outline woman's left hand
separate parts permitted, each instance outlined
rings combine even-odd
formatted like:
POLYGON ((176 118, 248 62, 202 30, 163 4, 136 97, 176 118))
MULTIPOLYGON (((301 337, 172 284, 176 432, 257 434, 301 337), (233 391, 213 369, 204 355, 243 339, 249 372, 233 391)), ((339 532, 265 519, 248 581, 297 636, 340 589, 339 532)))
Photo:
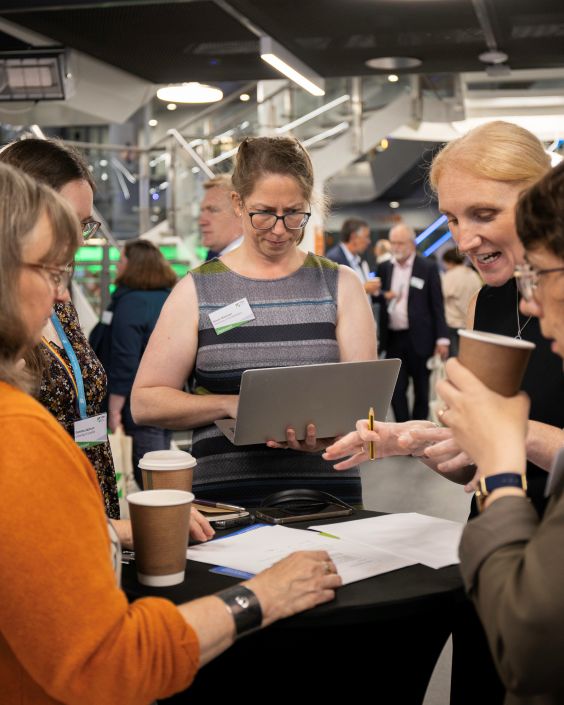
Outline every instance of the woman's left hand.
POLYGON ((286 428, 286 442, 267 441, 266 445, 271 448, 288 449, 305 452, 315 453, 323 450, 334 442, 335 438, 318 439, 316 435, 316 428, 314 423, 306 425, 306 438, 302 441, 296 440, 296 431, 291 427, 286 428))
POLYGON ((192 506, 190 516, 190 539, 201 542, 207 541, 215 536, 215 531, 212 527, 207 519, 196 509, 192 506))
POLYGON ((527 433, 528 414, 530 405, 528 397, 523 393, 511 398, 504 397, 491 391, 454 357, 446 362, 447 379, 437 383, 437 392, 446 405, 441 419, 453 432, 455 440, 466 451, 479 467, 480 475, 488 475, 500 472, 516 471, 524 468, 526 456, 525 442, 527 433))

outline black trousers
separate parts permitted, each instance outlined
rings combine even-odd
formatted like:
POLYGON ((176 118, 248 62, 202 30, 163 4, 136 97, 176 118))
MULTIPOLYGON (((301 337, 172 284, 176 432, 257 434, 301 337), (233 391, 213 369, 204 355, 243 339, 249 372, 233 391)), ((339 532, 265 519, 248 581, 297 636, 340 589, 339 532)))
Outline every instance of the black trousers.
POLYGON ((427 368, 427 360, 430 355, 420 355, 413 345, 409 331, 398 331, 388 330, 387 358, 401 358, 402 363, 392 400, 392 406, 397 423, 413 419, 427 419, 429 408, 429 382, 430 372, 427 368), (414 403, 412 413, 409 412, 407 397, 407 391, 410 377, 413 381, 414 395, 414 403))

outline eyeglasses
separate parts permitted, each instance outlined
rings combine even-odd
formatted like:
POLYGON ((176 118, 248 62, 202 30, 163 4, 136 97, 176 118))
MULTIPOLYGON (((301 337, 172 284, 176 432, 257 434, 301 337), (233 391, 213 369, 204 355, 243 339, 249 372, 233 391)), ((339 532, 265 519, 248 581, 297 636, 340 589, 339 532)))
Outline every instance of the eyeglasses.
POLYGON ((559 272, 564 272, 564 267, 545 269, 537 269, 528 264, 517 265, 515 269, 514 275, 516 279, 517 286, 523 298, 527 301, 531 301, 540 282, 540 277, 547 274, 559 272))
POLYGON ((286 229, 291 230, 299 230, 305 227, 311 215, 311 212, 295 212, 286 214, 279 216, 275 213, 263 211, 257 212, 248 212, 252 226, 257 230, 269 230, 275 227, 278 221, 282 220, 286 229))
POLYGON ((74 269, 70 264, 64 267, 59 267, 38 263, 33 263, 23 262, 22 266, 46 272, 49 281, 56 295, 63 296, 67 290, 71 281, 74 269))
POLYGON ((101 223, 95 220, 89 220, 81 223, 82 234, 84 240, 87 240, 95 235, 98 230, 101 226, 101 223))

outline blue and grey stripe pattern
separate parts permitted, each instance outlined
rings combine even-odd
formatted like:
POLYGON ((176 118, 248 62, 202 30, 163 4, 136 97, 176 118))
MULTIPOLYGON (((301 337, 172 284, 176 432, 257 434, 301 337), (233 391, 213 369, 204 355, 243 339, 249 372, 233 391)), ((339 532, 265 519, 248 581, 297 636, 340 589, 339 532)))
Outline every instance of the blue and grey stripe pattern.
MULTIPOLYGON (((340 359, 336 335, 338 268, 333 262, 309 253, 300 269, 289 276, 274 280, 255 280, 236 274, 217 259, 204 264, 192 272, 199 301, 199 338, 195 369, 191 385, 194 393, 238 394, 242 372, 246 369, 336 362, 340 359), (208 314, 243 298, 247 298, 256 319, 217 336, 208 314)), ((194 430, 193 454, 199 459, 193 485, 199 496, 253 506, 271 492, 292 487, 323 489, 356 504, 361 502, 360 481, 357 470, 337 474, 320 456, 285 450, 275 450, 259 445, 234 447, 213 425, 194 430)))

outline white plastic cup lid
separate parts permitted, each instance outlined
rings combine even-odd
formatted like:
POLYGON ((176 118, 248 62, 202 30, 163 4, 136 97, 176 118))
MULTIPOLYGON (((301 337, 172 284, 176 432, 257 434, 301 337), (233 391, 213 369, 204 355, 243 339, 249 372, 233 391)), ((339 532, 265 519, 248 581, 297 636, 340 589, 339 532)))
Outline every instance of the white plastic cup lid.
POLYGON ((168 471, 179 470, 194 467, 197 463, 196 459, 189 453, 179 450, 160 450, 147 452, 139 462, 139 468, 146 470, 157 471, 168 471))
POLYGON ((146 506, 160 507, 167 506, 175 506, 190 503, 194 501, 195 497, 193 493, 180 490, 162 489, 157 490, 151 490, 136 492, 128 495, 126 499, 131 504, 146 506))

